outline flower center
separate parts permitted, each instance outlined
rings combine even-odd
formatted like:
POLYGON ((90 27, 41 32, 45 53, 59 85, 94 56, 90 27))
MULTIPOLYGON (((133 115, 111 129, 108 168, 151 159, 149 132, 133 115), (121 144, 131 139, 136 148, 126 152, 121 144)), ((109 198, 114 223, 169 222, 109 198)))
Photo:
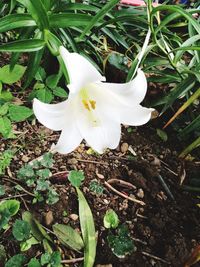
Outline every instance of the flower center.
POLYGON ((86 88, 82 88, 80 91, 80 93, 81 101, 84 107, 87 111, 88 118, 92 124, 93 127, 97 127, 99 125, 99 121, 96 117, 95 111, 96 107, 96 102, 95 100, 90 98, 88 91, 86 88))
POLYGON ((84 104, 85 109, 87 109, 89 111, 95 110, 96 106, 96 101, 92 99, 90 99, 88 92, 88 90, 84 88, 80 90, 80 94, 82 101, 83 106, 84 104))

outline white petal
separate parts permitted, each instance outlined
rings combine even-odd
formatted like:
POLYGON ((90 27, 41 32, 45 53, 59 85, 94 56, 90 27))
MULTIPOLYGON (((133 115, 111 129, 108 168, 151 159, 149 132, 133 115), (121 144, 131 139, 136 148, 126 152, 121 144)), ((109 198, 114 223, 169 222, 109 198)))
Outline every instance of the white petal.
POLYGON ((147 81, 143 71, 139 69, 136 77, 131 81, 127 83, 118 84, 116 83, 98 83, 98 86, 108 94, 108 97, 113 97, 113 100, 122 103, 126 105, 133 106, 138 104, 141 103, 144 98, 146 94, 147 88, 147 81))
MULTIPOLYGON (((103 115, 103 111, 108 110, 108 108, 99 111, 97 107, 97 111, 96 109, 93 114, 89 114, 89 112, 87 111, 83 111, 78 114, 77 113, 78 119, 78 126, 81 133, 81 134, 86 141, 93 149, 99 153, 103 153, 106 148, 108 148, 115 149, 118 145, 120 140, 121 132, 121 127, 119 121, 114 119, 113 114, 109 113, 103 115)), ((97 104, 98 106, 98 101, 97 104)))
POLYGON ((62 46, 59 48, 60 54, 67 68, 69 74, 70 80, 70 84, 69 89, 73 89, 75 92, 79 90, 84 86, 89 83, 99 81, 104 81, 105 79, 92 64, 86 58, 81 55, 77 53, 71 53, 64 47, 62 46))
POLYGON ((154 109, 150 108, 146 108, 141 106, 142 105, 138 105, 132 108, 126 107, 121 107, 120 114, 120 121, 121 123, 133 126, 138 126, 142 125, 146 123, 150 120, 151 116, 151 114, 154 109))
POLYGON ((75 123, 76 122, 68 124, 66 126, 61 133, 60 137, 57 144, 54 149, 56 151, 62 154, 66 154, 71 152, 78 147, 81 142, 83 138, 82 138, 78 129, 75 123))
POLYGON ((42 102, 37 99, 34 99, 33 104, 33 110, 35 115, 39 122, 48 128, 54 130, 59 130, 63 129, 66 120, 67 114, 66 109, 67 111, 67 100, 57 104, 47 104, 42 102))
POLYGON ((82 128, 82 133, 84 136, 84 138, 89 145, 90 146, 96 151, 101 154, 105 151, 106 148, 115 149, 118 145, 120 141, 121 132, 121 128, 119 123, 106 123, 104 122, 101 126, 95 127, 88 127, 82 128))

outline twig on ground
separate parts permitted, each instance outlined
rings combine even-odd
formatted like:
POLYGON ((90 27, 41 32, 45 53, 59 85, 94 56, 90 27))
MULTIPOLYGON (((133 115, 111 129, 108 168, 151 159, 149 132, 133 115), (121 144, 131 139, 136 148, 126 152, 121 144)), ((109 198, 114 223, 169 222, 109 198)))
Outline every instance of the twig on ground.
POLYGON ((36 196, 32 193, 28 191, 24 188, 18 183, 14 181, 12 180, 14 179, 9 178, 11 179, 5 178, 2 179, 5 180, 14 184, 20 186, 20 189, 29 195, 33 197, 34 197, 36 196))
POLYGON ((117 184, 127 188, 131 188, 135 190, 136 188, 137 187, 132 184, 123 180, 117 179, 109 179, 107 182, 110 184, 117 184))
POLYGON ((80 257, 82 258, 76 258, 68 260, 62 260, 61 263, 64 264, 73 264, 77 262, 80 262, 84 260, 84 257, 80 257))
POLYGON ((146 244, 148 243, 140 239, 134 238, 132 236, 132 239, 136 242, 140 243, 144 245, 148 245, 146 244))
POLYGON ((29 211, 30 210, 26 203, 26 202, 22 196, 20 198, 22 201, 27 211, 28 210, 29 211))
POLYGON ((110 189, 117 194, 124 198, 136 203, 144 206, 146 204, 142 201, 134 198, 132 198, 124 194, 117 190, 107 182, 105 180, 104 184, 110 189))
POLYGON ((20 198, 27 195, 27 193, 22 193, 24 194, 19 194, 15 195, 2 198, 1 200, 5 200, 17 198, 20 198))
POLYGON ((77 159, 76 157, 76 160, 80 162, 91 163, 96 164, 105 165, 109 166, 109 164, 105 162, 103 162, 91 160, 77 159))
POLYGON ((158 260, 166 264, 171 265, 171 263, 161 258, 146 252, 142 251, 141 253, 145 256, 152 258, 156 260, 158 260))
POLYGON ((159 173, 157 176, 160 182, 164 188, 169 197, 173 200, 175 200, 175 199, 169 188, 165 182, 163 178, 159 173))

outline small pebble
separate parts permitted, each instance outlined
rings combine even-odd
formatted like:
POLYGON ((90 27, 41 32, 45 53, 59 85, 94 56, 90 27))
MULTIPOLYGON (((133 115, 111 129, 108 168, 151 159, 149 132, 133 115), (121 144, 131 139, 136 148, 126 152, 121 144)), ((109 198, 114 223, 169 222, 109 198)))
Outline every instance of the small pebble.
POLYGON ((139 188, 141 189, 138 189, 137 196, 140 198, 144 198, 144 193, 143 189, 139 188))
POLYGON ((27 156, 25 155, 24 155, 22 157, 22 161, 26 163, 31 159, 27 156))
POLYGON ((78 163, 78 161, 74 158, 70 158, 72 159, 68 159, 67 162, 68 164, 72 164, 73 165, 78 163))
POLYGON ((128 143, 122 143, 121 147, 121 151, 122 153, 126 153, 127 152, 129 147, 128 143))
POLYGON ((160 167, 161 165, 161 164, 160 160, 156 157, 154 157, 154 159, 149 163, 153 166, 160 167))
POLYGON ((51 210, 49 211, 45 214, 45 224, 48 226, 52 224, 53 220, 54 220, 52 211, 51 210))
POLYGON ((69 217, 71 219, 74 221, 77 221, 79 217, 77 214, 70 214, 69 217))

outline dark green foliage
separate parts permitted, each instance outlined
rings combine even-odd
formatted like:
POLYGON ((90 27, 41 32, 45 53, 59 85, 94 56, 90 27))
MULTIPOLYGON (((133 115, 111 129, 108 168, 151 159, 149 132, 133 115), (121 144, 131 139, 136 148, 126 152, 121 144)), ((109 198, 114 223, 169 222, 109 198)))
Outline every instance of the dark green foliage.
POLYGON ((53 204, 57 202, 59 200, 59 196, 54 187, 50 182, 48 178, 52 175, 51 174, 50 168, 52 167, 54 162, 52 153, 46 153, 42 158, 40 161, 36 160, 31 164, 27 164, 20 168, 17 175, 19 179, 25 182, 29 187, 34 188, 34 193, 35 197, 33 201, 33 203, 43 201, 45 197, 47 203, 49 204, 53 204))
POLYGON ((16 220, 13 226, 12 232, 14 236, 16 239, 16 240, 20 241, 24 241, 24 240, 28 239, 28 238, 30 235, 30 230, 31 230, 30 226, 26 221, 20 220, 16 220))
POLYGON ((116 233, 117 234, 114 234, 110 232, 107 238, 109 246, 115 255, 120 258, 124 258, 126 255, 131 253, 134 251, 135 247, 132 239, 130 238, 128 229, 126 225, 121 225, 117 228, 116 233))

